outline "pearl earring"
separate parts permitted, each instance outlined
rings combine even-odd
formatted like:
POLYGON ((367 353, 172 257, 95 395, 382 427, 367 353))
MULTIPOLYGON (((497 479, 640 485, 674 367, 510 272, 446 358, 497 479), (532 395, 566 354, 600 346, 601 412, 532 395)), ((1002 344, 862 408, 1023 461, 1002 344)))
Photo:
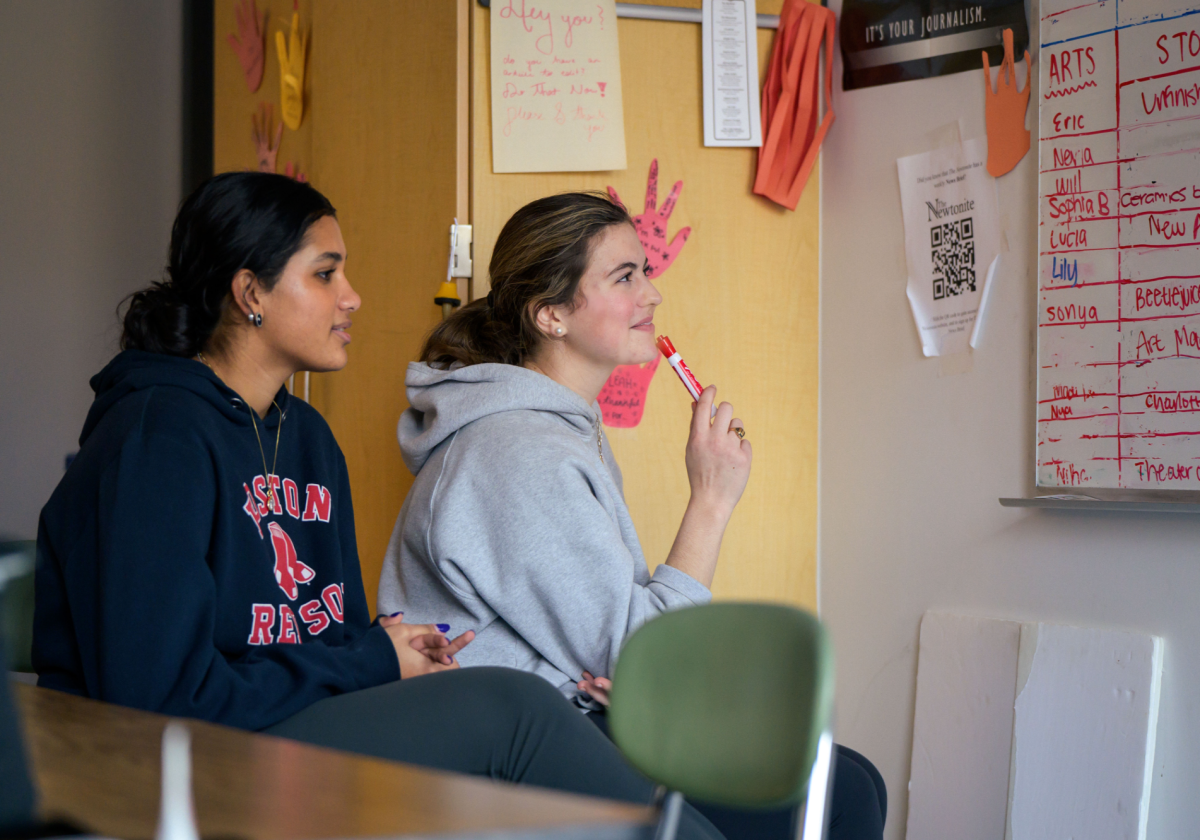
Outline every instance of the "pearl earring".
POLYGON ((558 327, 555 331, 557 335, 562 335, 564 331, 562 327, 558 327))

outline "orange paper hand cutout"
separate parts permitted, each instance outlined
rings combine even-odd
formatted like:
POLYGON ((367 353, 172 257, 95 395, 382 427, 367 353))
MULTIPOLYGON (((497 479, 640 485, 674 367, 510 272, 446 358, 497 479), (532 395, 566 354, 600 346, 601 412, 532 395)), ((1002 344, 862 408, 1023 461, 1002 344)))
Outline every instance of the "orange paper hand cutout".
POLYGON ((1013 31, 1006 28, 1003 32, 1005 56, 998 74, 997 89, 993 90, 990 79, 990 68, 987 52, 983 51, 983 70, 985 77, 986 119, 988 146, 987 171, 996 178, 1012 170, 1030 148, 1030 133, 1025 127, 1025 116, 1030 95, 1029 77, 1031 72, 1030 57, 1028 51, 1023 54, 1027 69, 1024 89, 1018 91, 1013 53, 1013 31))
POLYGON ((281 141, 283 129, 283 124, 279 123, 274 133, 274 143, 271 142, 271 128, 273 121, 273 108, 270 103, 264 102, 260 104, 258 112, 252 115, 252 135, 256 150, 258 164, 257 168, 259 172, 274 173, 276 169, 277 156, 281 141))
POLYGON ((242 67, 246 84, 250 92, 256 92, 260 87, 264 72, 265 55, 264 36, 266 12, 260 17, 254 0, 241 0, 240 4, 235 1, 235 12, 238 28, 238 35, 228 34, 227 40, 237 56, 242 67))
MULTIPOLYGON (((657 206, 658 184, 658 164, 655 158, 650 165, 643 213, 632 217, 638 237, 645 251, 648 265, 648 276, 658 278, 676 259, 691 233, 690 226, 679 230, 671 240, 667 242, 668 222, 682 189, 682 180, 675 183, 660 211, 657 206)), ((662 357, 657 355, 654 360, 644 365, 618 365, 598 395, 604 424, 611 428, 634 428, 641 422, 648 390, 662 357)), ((610 186, 606 189, 613 201, 625 208, 615 189, 610 186)))
POLYGON ((306 59, 307 41, 300 29, 299 12, 294 12, 291 23, 290 37, 286 39, 282 31, 276 31, 276 44, 280 69, 281 97, 281 110, 283 122, 292 130, 297 130, 302 122, 304 102, 304 80, 306 59))
MULTIPOLYGON (((683 186, 682 180, 675 182, 660 212, 657 208, 658 174, 657 158, 651 162, 648 178, 644 209, 643 213, 632 217, 638 237, 645 251, 649 267, 648 276, 657 277, 672 264, 686 243, 691 231, 690 226, 679 230, 668 245, 666 238, 668 221, 683 186)), ((606 189, 614 202, 625 207, 614 188, 610 186, 606 189)))
POLYGON ((794 210, 816 160, 821 145, 833 122, 832 93, 833 52, 836 23, 835 14, 827 8, 802 0, 785 0, 762 94, 761 106, 763 143, 758 152, 758 164, 753 191, 788 209, 794 210), (819 113, 820 50, 823 37, 825 48, 824 84, 826 111, 822 118, 819 113))

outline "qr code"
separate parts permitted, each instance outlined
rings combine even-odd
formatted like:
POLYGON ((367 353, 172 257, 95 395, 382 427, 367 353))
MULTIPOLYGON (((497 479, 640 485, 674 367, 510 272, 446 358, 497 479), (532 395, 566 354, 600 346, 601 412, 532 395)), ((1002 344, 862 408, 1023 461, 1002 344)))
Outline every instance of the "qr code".
POLYGON ((931 227, 931 238, 933 273, 933 296, 934 300, 976 291, 975 250, 973 238, 973 222, 971 217, 931 227))

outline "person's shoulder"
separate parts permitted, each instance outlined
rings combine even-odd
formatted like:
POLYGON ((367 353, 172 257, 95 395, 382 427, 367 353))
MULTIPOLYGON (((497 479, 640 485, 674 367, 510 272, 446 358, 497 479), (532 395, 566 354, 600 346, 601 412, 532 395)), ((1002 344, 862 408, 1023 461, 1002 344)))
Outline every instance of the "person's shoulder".
POLYGON ((341 468, 345 468, 344 456, 332 430, 321 413, 316 409, 299 397, 290 397, 284 414, 285 434, 288 423, 298 428, 303 444, 307 448, 332 455, 341 468))
POLYGON ((326 438, 332 442, 335 439, 331 429, 321 413, 299 397, 291 396, 288 400, 284 416, 284 422, 294 422, 298 425, 302 425, 311 435, 326 438))
POLYGON ((149 387, 127 395, 111 410, 109 418, 126 427, 129 434, 185 442, 197 442, 204 438, 204 429, 209 427, 216 411, 209 401, 185 388, 163 384, 149 387))
POLYGON ((485 462, 500 469, 506 469, 516 464, 568 459, 580 454, 583 440, 580 434, 551 412, 524 409, 493 413, 468 424, 459 431, 454 447, 462 457, 470 456, 473 461, 485 462))
POLYGON ((131 468, 144 460, 192 467, 211 462, 213 448, 211 429, 214 425, 211 406, 204 400, 184 389, 163 385, 155 385, 126 394, 109 406, 101 419, 87 432, 72 466, 76 477, 85 474, 100 475, 116 463, 131 468))

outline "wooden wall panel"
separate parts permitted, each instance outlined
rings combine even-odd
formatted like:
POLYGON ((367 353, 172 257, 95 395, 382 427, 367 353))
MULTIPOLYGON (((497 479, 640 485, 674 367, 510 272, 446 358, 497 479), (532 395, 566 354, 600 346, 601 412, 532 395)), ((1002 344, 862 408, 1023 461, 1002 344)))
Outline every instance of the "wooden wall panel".
MULTIPOLYGON (((449 226, 456 212, 456 7, 424 0, 308 0, 300 6, 311 29, 307 111, 299 133, 286 132, 280 162, 308 142, 304 168, 312 183, 336 205, 348 252, 347 274, 364 301, 354 320, 349 366, 339 373, 312 375, 311 401, 329 423, 345 455, 351 480, 360 558, 370 608, 374 607, 383 554, 412 477, 402 462, 395 433, 398 418, 405 408, 404 371, 441 315, 432 298, 445 274, 449 226)), ((254 166, 248 119, 259 97, 278 102, 278 68, 273 41, 268 50, 268 74, 258 98, 248 96, 239 67, 223 36, 234 28, 232 5, 217 0, 216 87, 216 145, 218 170, 254 166)), ((270 38, 283 18, 275 7, 290 9, 291 3, 271 0, 270 38)))
POLYGON ((314 99, 320 109, 313 124, 314 182, 337 205, 348 250, 348 274, 364 301, 352 330, 351 363, 341 372, 314 377, 313 402, 329 422, 345 454, 352 482, 360 558, 369 603, 373 609, 383 557, 398 513, 413 479, 401 458, 395 431, 399 416, 408 406, 404 391, 404 371, 441 315, 431 299, 445 273, 449 225, 455 214, 456 180, 455 16, 451 5, 422 0, 357 0, 352 4, 326 2, 315 4, 314 29, 324 41, 313 56, 314 99))
MULTIPOLYGON (((727 533, 714 586, 716 597, 778 600, 814 608, 816 603, 818 251, 818 184, 814 173, 795 213, 751 195, 756 149, 705 149, 702 136, 700 26, 624 19, 619 24, 629 170, 606 173, 493 175, 491 168, 488 11, 475 6, 473 16, 473 146, 472 181, 476 294, 486 293, 486 268, 497 233, 514 210, 537 197, 570 189, 615 187, 634 213, 640 211, 650 159, 659 158, 661 198, 677 178, 686 182, 669 231, 690 225, 694 232, 678 259, 658 283, 665 300, 656 317, 659 333, 669 333, 702 382, 719 384, 719 397, 734 403, 756 451, 750 484, 727 533)), ((627 499, 651 567, 666 557, 686 505, 688 488, 683 458, 689 419, 689 399, 665 363, 659 368, 649 391, 645 416, 639 428, 606 430, 624 471, 627 499)), ((760 71, 765 73, 773 31, 759 30, 760 71)), ((758 11, 775 14, 782 3, 763 0, 758 11)), ((698 1, 662 3, 699 7, 698 1)))

